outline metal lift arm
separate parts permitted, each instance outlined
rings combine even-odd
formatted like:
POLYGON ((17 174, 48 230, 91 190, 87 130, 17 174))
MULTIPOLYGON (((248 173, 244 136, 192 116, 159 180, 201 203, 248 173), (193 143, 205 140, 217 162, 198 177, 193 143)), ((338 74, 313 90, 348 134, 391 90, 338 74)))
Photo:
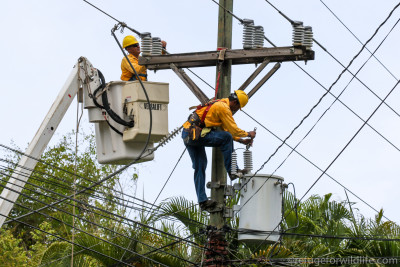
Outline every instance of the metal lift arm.
POLYGON ((1 194, 0 205, 0 229, 9 214, 14 204, 37 163, 37 158, 40 158, 51 139, 54 133, 80 88, 84 90, 94 90, 100 86, 100 80, 97 71, 86 58, 80 57, 77 62, 68 78, 41 125, 39 129, 30 143, 25 153, 21 158, 12 176, 3 190, 1 194))

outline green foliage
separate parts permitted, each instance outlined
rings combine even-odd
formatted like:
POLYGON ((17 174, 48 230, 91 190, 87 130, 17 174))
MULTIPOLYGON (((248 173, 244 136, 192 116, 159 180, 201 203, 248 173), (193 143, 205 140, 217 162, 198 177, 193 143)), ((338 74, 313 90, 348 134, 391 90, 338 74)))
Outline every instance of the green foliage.
POLYGON ((0 260, 1 266, 7 267, 20 266, 28 266, 28 262, 29 260, 26 252, 20 245, 22 240, 14 237, 10 230, 0 229, 0 260))
MULTIPOLYGON (((74 206, 71 200, 43 210, 41 214, 34 214, 22 219, 23 222, 36 226, 41 230, 36 230, 16 222, 8 223, 5 230, 0 230, 0 262, 5 266, 71 266, 73 252, 73 266, 110 266, 118 263, 111 258, 120 259, 135 266, 157 266, 154 262, 139 255, 143 255, 168 266, 186 266, 190 265, 186 260, 197 263, 201 262, 203 250, 175 239, 171 239, 170 235, 185 238, 200 245, 206 244, 205 235, 200 233, 200 229, 209 224, 209 218, 206 213, 200 211, 195 203, 182 197, 173 197, 163 201, 158 210, 149 210, 143 207, 141 211, 132 216, 138 223, 129 224, 115 215, 126 216, 122 196, 112 190, 119 182, 119 177, 115 176, 96 188, 75 196, 80 201, 75 207, 75 214, 81 218, 74 218, 68 213, 73 213, 74 206), (72 232, 72 224, 88 233, 77 230, 72 232), (75 243, 75 245, 57 238, 53 234, 75 243), (152 228, 159 229, 164 233, 142 227, 146 225, 152 228), (172 217, 178 222, 170 222, 172 217), (100 211, 90 206, 105 210, 100 211), (114 200, 121 200, 120 204, 114 200)), ((74 132, 61 139, 59 143, 47 150, 42 157, 43 162, 39 163, 24 190, 17 202, 27 208, 16 205, 10 216, 17 217, 39 208, 64 196, 72 195, 74 181, 78 191, 116 171, 116 166, 98 164, 96 159, 94 139, 93 135, 80 137, 79 154, 75 153, 74 132)), ((346 236, 359 237, 400 238, 400 228, 396 223, 383 220, 383 210, 379 212, 374 219, 367 219, 361 215, 355 216, 348 203, 332 200, 332 194, 321 196, 314 195, 301 203, 291 194, 285 191, 284 198, 284 219, 281 224, 281 229, 286 232, 307 235, 346 236)), ((400 242, 378 240, 317 238, 309 236, 283 236, 279 244, 249 245, 238 242, 238 232, 233 230, 227 236, 232 259, 255 259, 260 265, 267 264, 269 258, 304 258, 361 256, 366 257, 381 257, 400 256, 400 242)), ((13 168, 18 159, 18 154, 8 154, 7 163, 13 168)), ((237 229, 239 217, 226 222, 231 229, 237 229)), ((1 176, 1 185, 5 183, 12 171, 5 170, 1 176)), ((239 202, 239 194, 226 202, 231 207, 239 202)), ((137 180, 137 174, 133 174, 132 181, 137 180)))

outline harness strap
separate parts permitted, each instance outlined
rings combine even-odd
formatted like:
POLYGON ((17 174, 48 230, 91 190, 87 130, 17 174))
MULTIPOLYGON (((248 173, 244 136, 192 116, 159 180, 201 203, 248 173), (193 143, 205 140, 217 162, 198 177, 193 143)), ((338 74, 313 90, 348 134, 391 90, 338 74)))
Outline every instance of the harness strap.
POLYGON ((201 123, 204 123, 206 116, 208 112, 214 103, 221 101, 218 99, 216 100, 215 100, 208 104, 206 109, 203 114, 201 119, 201 123))
MULTIPOLYGON (((133 75, 129 80, 129 81, 133 81, 137 80, 136 76, 134 73, 133 75)), ((137 75, 143 77, 147 79, 147 74, 139 74, 137 75)))

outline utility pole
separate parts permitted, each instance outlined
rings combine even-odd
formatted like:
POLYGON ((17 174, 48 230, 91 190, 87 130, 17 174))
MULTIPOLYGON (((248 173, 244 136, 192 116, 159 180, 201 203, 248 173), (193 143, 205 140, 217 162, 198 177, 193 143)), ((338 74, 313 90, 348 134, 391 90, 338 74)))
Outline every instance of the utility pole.
MULTIPOLYGON (((145 66, 150 70, 172 69, 178 76, 189 88, 203 105, 209 99, 193 81, 184 72, 181 68, 205 67, 215 66, 217 61, 217 83, 219 75, 219 86, 217 94, 218 99, 225 98, 229 96, 231 92, 231 65, 256 64, 260 64, 257 68, 238 89, 245 90, 270 62, 276 62, 275 66, 266 74, 248 94, 249 98, 257 92, 263 85, 279 68, 282 62, 291 61, 305 61, 314 59, 314 51, 311 50, 311 46, 306 46, 302 44, 293 44, 293 46, 283 47, 257 47, 242 49, 232 49, 232 15, 225 10, 233 11, 233 0, 219 0, 218 33, 217 50, 197 52, 139 57, 139 64, 145 66)), ((227 186, 227 173, 225 169, 223 156, 219 148, 213 148, 212 153, 212 165, 211 182, 207 183, 207 187, 211 189, 211 199, 217 201, 217 207, 210 211, 210 224, 207 230, 207 241, 205 254, 205 258, 201 264, 203 266, 219 267, 228 266, 229 262, 228 249, 229 244, 226 239, 226 235, 225 220, 233 215, 232 210, 226 207, 225 196, 234 194, 233 188, 227 186)))
MULTIPOLYGON (((225 169, 223 155, 219 148, 213 148, 212 153, 212 165, 211 184, 217 185, 211 187, 211 199, 217 201, 221 209, 218 211, 210 213, 210 225, 213 229, 208 234, 208 247, 210 250, 206 252, 206 260, 202 263, 209 266, 226 266, 224 263, 228 256, 228 245, 223 228, 225 222, 224 218, 225 202, 225 187, 227 184, 227 173, 225 169)), ((221 7, 219 8, 218 27, 218 38, 217 45, 218 49, 232 49, 232 16, 221 7)), ((231 70, 232 62, 229 60, 224 60, 221 65, 217 68, 217 81, 218 79, 218 72, 220 72, 219 85, 217 97, 219 99, 228 97, 231 91, 231 70)), ((233 0, 219 0, 219 4, 226 9, 232 11, 233 7, 233 0)))
MULTIPOLYGON (((211 183, 221 185, 217 188, 211 188, 211 198, 219 203, 224 205, 224 190, 227 183, 227 174, 225 169, 223 156, 219 148, 213 148, 212 153, 212 166, 211 183)), ((232 47, 232 16, 226 12, 223 8, 219 7, 218 26, 218 36, 217 47, 231 49, 232 47)), ((217 98, 219 99, 228 97, 231 91, 231 63, 229 60, 222 63, 220 70, 220 78, 217 98)), ((216 227, 218 230, 222 228, 224 224, 223 210, 218 212, 214 212, 210 214, 210 225, 216 227)), ((219 0, 219 4, 228 10, 233 10, 233 0, 219 0)))

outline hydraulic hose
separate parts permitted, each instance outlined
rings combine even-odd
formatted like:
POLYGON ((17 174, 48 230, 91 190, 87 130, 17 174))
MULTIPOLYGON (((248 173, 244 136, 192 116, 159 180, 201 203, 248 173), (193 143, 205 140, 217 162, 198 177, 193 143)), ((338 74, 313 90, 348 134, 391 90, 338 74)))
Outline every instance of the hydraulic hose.
MULTIPOLYGON (((133 120, 128 122, 128 121, 123 120, 121 117, 112 110, 108 102, 107 90, 102 93, 102 97, 103 107, 112 119, 119 124, 126 126, 130 128, 134 127, 134 122, 133 120)), ((98 69, 99 76, 101 80, 102 84, 101 88, 105 89, 105 79, 103 74, 98 69)), ((94 98, 94 100, 96 96, 96 92, 98 89, 95 91, 94 98)))

